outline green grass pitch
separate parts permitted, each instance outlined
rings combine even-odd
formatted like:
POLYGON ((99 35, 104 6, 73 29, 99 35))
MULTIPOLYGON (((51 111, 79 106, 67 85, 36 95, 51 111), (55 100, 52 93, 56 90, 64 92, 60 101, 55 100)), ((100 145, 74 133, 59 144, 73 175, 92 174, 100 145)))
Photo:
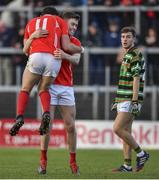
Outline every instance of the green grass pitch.
MULTIPOLYGON (((150 159, 146 164, 144 169, 142 172, 134 173, 112 173, 111 170, 113 168, 118 167, 123 163, 122 156, 122 151, 116 150, 77 150, 77 160, 80 167, 81 175, 79 176, 75 176, 71 173, 68 162, 69 162, 69 155, 68 150, 64 149, 49 149, 48 156, 48 166, 46 175, 39 175, 37 172, 37 168, 39 164, 39 159, 40 151, 37 149, 12 148, 0 148, 0 179, 159 179, 159 150, 147 150, 150 154, 150 159)), ((135 154, 133 154, 133 166, 135 166, 135 154)))

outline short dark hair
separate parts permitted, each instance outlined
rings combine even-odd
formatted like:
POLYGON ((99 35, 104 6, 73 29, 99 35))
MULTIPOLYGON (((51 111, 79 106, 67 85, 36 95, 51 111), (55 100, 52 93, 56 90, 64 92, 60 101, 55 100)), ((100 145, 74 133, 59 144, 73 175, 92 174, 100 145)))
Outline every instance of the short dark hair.
POLYGON ((57 12, 56 8, 49 6, 47 7, 46 7, 42 10, 41 15, 49 14, 54 15, 59 15, 58 10, 57 12))
POLYGON ((134 27, 128 26, 127 27, 123 27, 121 30, 121 34, 124 33, 131 32, 134 38, 135 36, 136 38, 136 32, 134 27))
POLYGON ((62 18, 65 19, 71 19, 71 18, 75 19, 79 21, 80 19, 80 15, 74 12, 63 12, 61 15, 62 18))

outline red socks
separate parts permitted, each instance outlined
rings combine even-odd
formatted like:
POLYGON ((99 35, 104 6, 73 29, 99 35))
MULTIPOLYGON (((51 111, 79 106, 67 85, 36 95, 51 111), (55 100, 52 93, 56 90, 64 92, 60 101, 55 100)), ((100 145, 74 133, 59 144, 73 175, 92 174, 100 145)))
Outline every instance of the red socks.
POLYGON ((20 91, 19 94, 17 104, 17 115, 24 115, 24 113, 26 109, 26 107, 28 103, 29 97, 29 93, 26 91, 20 91))
MULTIPOLYGON (((47 150, 41 150, 41 158, 40 156, 41 161, 46 162, 47 160, 47 150)), ((74 162, 76 162, 76 153, 74 152, 70 152, 70 164, 74 162)))
POLYGON ((74 162, 76 162, 76 152, 70 152, 70 164, 74 162))
MULTIPOLYGON (((20 91, 19 94, 17 104, 17 115, 24 115, 25 110, 29 100, 29 93, 26 91, 20 91)), ((44 91, 39 94, 40 97, 43 110, 43 112, 47 112, 46 111, 50 112, 50 95, 48 91, 44 91)))
POLYGON ((41 161, 45 161, 43 162, 47 161, 47 150, 41 150, 41 158, 40 156, 41 161))
POLYGON ((45 111, 50 112, 50 101, 51 97, 49 91, 42 91, 39 95, 41 102, 43 110, 43 112, 47 112, 45 111))

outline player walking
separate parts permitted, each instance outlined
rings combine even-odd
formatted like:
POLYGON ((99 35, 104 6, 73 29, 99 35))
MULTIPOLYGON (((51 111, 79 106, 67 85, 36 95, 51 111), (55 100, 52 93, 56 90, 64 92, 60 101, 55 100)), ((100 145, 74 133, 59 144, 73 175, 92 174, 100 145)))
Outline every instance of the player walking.
POLYGON ((115 100, 115 102, 112 107, 112 110, 117 110, 117 115, 115 120, 113 129, 116 135, 120 137, 123 141, 124 164, 119 168, 112 170, 115 171, 132 172, 131 159, 131 149, 134 149, 137 154, 136 163, 136 171, 142 170, 145 164, 149 157, 149 154, 145 151, 142 150, 135 140, 131 134, 132 128, 132 124, 135 117, 139 114, 143 100, 143 92, 145 76, 145 64, 143 56, 139 50, 139 49, 135 47, 134 42, 135 44, 136 33, 133 27, 124 27, 121 31, 121 38, 122 48, 126 51, 121 65, 119 81, 117 93, 115 100))

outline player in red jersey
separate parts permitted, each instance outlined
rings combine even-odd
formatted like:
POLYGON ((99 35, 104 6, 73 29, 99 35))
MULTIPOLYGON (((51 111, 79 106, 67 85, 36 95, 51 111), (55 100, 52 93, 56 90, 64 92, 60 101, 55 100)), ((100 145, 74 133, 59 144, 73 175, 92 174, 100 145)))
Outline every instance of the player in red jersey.
POLYGON ((38 91, 40 98, 43 112, 41 124, 39 130, 40 134, 42 135, 47 133, 49 129, 50 117, 50 95, 48 89, 49 85, 53 82, 59 71, 61 66, 61 61, 56 59, 59 59, 54 56, 54 51, 62 45, 62 47, 65 51, 69 51, 73 53, 80 52, 82 51, 82 48, 71 43, 68 34, 68 28, 66 23, 63 19, 58 16, 57 17, 58 13, 55 8, 47 7, 42 11, 42 15, 39 17, 31 19, 27 25, 25 30, 24 43, 24 52, 30 56, 23 74, 22 85, 21 91, 20 91, 17 104, 17 111, 16 122, 10 130, 10 135, 15 136, 18 132, 20 128, 24 123, 23 117, 29 98, 29 94, 36 83, 38 83, 38 91), (41 37, 37 36, 33 36, 35 31, 42 29, 41 37))
MULTIPOLYGON (((72 54, 69 52, 67 52, 71 55, 66 54, 63 56, 67 60, 62 59, 62 65, 59 73, 53 84, 50 86, 51 104, 51 116, 53 120, 54 118, 54 114, 56 106, 59 106, 62 117, 64 121, 65 126, 67 133, 67 141, 69 146, 70 156, 70 160, 69 164, 73 174, 78 175, 79 175, 79 167, 77 166, 76 159, 76 138, 75 119, 76 113, 75 100, 73 86, 73 64, 78 64, 80 60, 80 54, 72 54)), ((81 46, 81 44, 79 40, 74 37, 73 36, 77 29, 80 17, 78 14, 71 12, 65 12, 62 16, 67 23, 68 25, 69 33, 71 42, 79 46, 81 46)), ((39 174, 45 174, 46 172, 47 160, 47 152, 49 141, 49 132, 45 135, 41 136, 41 153, 40 166, 38 170, 39 174)), ((56 53, 57 57, 58 57, 58 52, 56 53)), ((50 129, 51 131, 51 127, 50 125, 50 129)))

